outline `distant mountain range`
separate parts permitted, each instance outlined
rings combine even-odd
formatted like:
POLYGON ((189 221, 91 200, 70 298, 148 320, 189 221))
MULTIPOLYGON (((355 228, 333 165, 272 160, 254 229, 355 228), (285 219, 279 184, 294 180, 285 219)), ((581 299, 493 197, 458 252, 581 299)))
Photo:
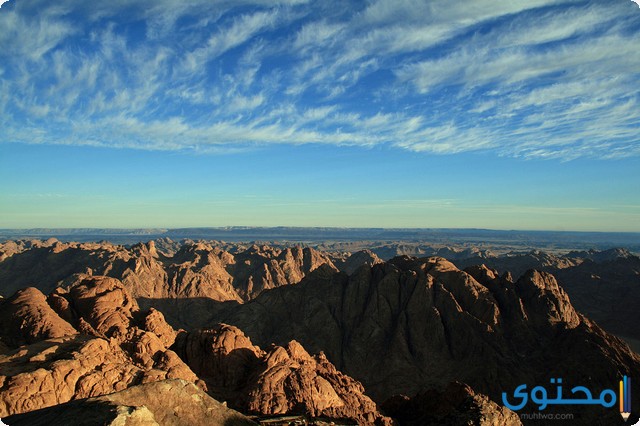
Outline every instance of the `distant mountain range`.
POLYGON ((7 240, 56 237, 60 241, 96 241, 102 239, 121 244, 133 244, 159 238, 205 240, 218 240, 232 242, 261 241, 265 242, 284 241, 303 243, 371 241, 406 242, 427 242, 433 244, 472 244, 478 246, 502 246, 561 249, 604 249, 620 247, 636 252, 640 252, 640 233, 549 231, 529 231, 474 229, 420 228, 347 228, 325 227, 253 227, 232 226, 228 227, 184 228, 143 228, 133 229, 111 228, 44 228, 22 229, 0 229, 0 241, 7 240))

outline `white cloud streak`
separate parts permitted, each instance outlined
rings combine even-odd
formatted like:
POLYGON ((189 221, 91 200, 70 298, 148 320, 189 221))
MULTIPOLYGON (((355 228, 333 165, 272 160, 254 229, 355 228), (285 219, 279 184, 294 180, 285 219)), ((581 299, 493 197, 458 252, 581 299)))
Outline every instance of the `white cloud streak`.
POLYGON ((301 1, 220 1, 183 3, 174 0, 102 3, 93 7, 65 0, 52 5, 38 0, 24 0, 0 15, 0 142, 78 144, 157 150, 231 151, 272 144, 390 145, 402 149, 435 154, 488 151, 507 156, 570 159, 582 157, 615 158, 640 155, 637 127, 640 117, 638 82, 640 67, 638 24, 623 4, 544 0, 499 2, 480 0, 472 2, 379 0, 362 7, 339 2, 323 7, 301 1))

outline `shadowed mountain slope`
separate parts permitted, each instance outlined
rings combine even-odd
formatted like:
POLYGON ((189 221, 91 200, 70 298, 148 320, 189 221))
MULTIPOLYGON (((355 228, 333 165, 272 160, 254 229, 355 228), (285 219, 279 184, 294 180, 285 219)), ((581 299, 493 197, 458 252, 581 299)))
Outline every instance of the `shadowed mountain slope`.
POLYGON ((573 304, 578 310, 594 320, 606 330, 620 336, 640 341, 640 310, 637 306, 640 302, 640 258, 623 249, 613 249, 602 251, 576 251, 561 255, 557 255, 536 251, 483 258, 474 257, 454 261, 460 268, 482 263, 502 274, 508 272, 517 277, 529 269, 535 269, 553 274, 561 285, 570 296, 573 304))
MULTIPOLYGON (((196 315, 206 321, 220 321, 237 326, 260 345, 284 344, 294 338, 312 352, 324 351, 329 359, 341 370, 361 381, 375 400, 382 401, 396 394, 414 395, 426 389, 441 388, 458 379, 499 402, 502 391, 511 391, 521 384, 547 384, 551 377, 565 377, 565 383, 597 389, 613 388, 622 375, 640 375, 640 360, 623 341, 609 334, 574 309, 567 295, 551 274, 531 270, 514 282, 485 267, 475 267, 463 272, 443 258, 420 259, 401 257, 387 263, 362 267, 350 276, 323 266, 311 273, 300 284, 268 291, 246 304, 202 304, 196 315)), ((592 416, 611 416, 612 425, 617 423, 615 413, 593 412, 583 414, 585 423, 592 416)), ((179 306, 168 301, 167 312, 179 310, 179 306)))

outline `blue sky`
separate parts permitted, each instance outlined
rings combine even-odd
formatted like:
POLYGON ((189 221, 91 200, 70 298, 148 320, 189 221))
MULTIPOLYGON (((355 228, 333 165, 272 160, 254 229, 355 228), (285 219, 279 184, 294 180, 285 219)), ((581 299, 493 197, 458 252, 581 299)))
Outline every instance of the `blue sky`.
POLYGON ((462 2, 435 0, 310 1, 222 0, 191 1, 153 0, 99 2, 10 0, 0 7, 0 227, 171 227, 239 225, 276 226, 474 227, 508 229, 640 231, 640 9, 631 1, 478 0, 462 2))

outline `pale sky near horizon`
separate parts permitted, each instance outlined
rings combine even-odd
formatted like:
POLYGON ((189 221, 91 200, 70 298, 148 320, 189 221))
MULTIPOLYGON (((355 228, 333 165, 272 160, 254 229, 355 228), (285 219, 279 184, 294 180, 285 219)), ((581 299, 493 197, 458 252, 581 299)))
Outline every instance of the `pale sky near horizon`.
POLYGON ((0 8, 0 228, 61 227, 183 227, 240 225, 271 226, 423 227, 613 231, 640 231, 640 9, 629 0, 582 1, 534 0, 452 2, 441 0, 306 1, 228 0, 147 0, 103 2, 11 0, 0 8))

